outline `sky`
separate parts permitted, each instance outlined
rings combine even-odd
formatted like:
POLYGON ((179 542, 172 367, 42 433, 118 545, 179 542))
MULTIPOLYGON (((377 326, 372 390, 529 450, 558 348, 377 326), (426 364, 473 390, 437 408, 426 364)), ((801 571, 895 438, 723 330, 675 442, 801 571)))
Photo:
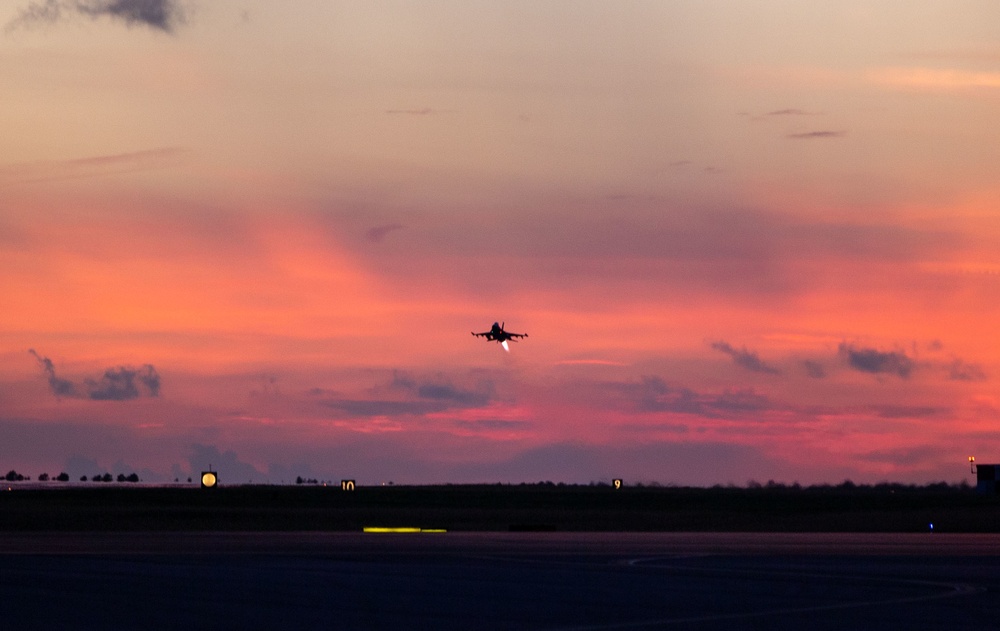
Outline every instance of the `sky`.
POLYGON ((211 465, 223 484, 355 479, 360 484, 608 482, 675 484, 958 482, 972 479, 967 461, 1000 462, 1000 247, 1000 5, 993 0, 551 1, 9 0, 0 11, 0 467, 30 475, 132 473, 150 482, 182 480, 211 465), (496 321, 529 336, 504 348, 475 336, 496 321))

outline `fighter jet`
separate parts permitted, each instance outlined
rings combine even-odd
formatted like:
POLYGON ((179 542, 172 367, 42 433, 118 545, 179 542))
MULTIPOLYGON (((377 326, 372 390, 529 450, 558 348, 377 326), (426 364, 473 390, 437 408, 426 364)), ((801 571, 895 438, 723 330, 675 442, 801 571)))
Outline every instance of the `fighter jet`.
POLYGON ((505 350, 509 352, 508 340, 514 341, 518 338, 527 337, 527 333, 523 334, 506 332, 504 329, 504 324, 494 322, 490 331, 480 333, 472 332, 472 335, 485 337, 489 341, 495 341, 501 344, 505 350))

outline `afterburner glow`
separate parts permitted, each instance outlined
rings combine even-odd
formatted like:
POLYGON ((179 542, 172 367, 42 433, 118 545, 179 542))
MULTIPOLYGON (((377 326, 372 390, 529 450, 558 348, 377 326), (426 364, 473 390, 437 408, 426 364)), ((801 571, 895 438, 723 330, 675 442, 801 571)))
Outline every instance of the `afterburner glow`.
POLYGON ((501 342, 501 344, 505 351, 510 352, 509 345, 508 347, 508 342, 505 340, 501 342))

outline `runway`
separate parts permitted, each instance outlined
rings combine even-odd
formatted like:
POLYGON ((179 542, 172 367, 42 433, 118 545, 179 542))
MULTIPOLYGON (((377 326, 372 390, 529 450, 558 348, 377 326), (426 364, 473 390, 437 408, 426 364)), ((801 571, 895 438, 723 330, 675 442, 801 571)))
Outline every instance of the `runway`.
POLYGON ((640 629, 842 629, 873 628, 940 629, 974 625, 991 628, 1000 617, 1000 537, 993 535, 678 533, 649 534, 467 533, 424 534, 294 533, 6 533, 0 540, 0 617, 10 629, 179 629, 640 629))

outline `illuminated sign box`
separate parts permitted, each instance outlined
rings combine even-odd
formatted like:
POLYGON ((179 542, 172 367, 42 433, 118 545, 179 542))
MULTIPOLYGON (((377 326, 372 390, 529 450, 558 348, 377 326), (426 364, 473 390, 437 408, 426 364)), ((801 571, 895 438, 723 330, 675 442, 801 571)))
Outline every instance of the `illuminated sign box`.
POLYGON ((216 473, 212 471, 206 471, 201 473, 201 488, 210 489, 217 488, 218 482, 218 478, 216 473))

